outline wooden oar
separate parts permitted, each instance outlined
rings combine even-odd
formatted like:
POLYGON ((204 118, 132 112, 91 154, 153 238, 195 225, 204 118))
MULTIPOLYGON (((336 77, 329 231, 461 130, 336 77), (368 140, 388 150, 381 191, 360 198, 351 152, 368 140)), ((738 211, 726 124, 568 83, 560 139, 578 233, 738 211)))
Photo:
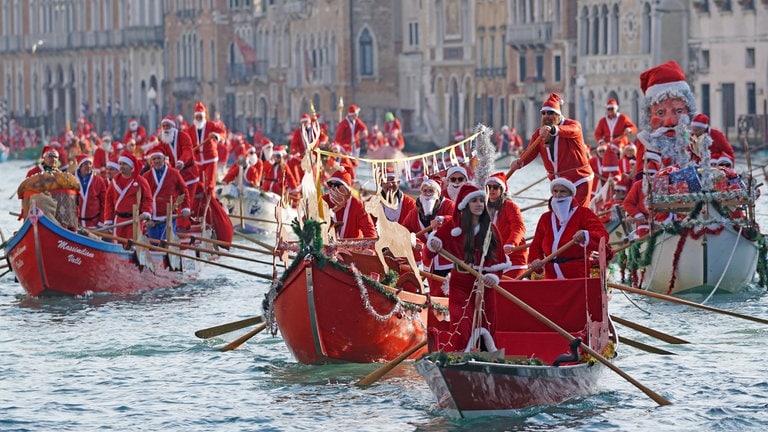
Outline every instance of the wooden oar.
POLYGON ((274 253, 274 246, 272 246, 264 242, 258 240, 239 232, 235 231, 235 233, 234 234, 238 236, 248 240, 268 250, 273 251, 270 253, 274 253))
POLYGON ((201 248, 188 244, 178 243, 149 238, 148 241, 154 244, 165 244, 165 245, 177 247, 183 250, 184 249, 200 252, 213 254, 225 257, 228 257, 236 259, 263 264, 271 265, 274 263, 258 260, 240 255, 230 253, 206 248, 201 248))
POLYGON ((91 231, 100 232, 111 230, 120 227, 133 224, 134 222, 132 219, 131 220, 127 220, 119 223, 106 225, 103 226, 98 228, 90 229, 91 231))
POLYGON ((394 359, 375 370, 357 382, 356 385, 360 387, 365 387, 371 385, 385 375, 394 368, 412 355, 421 348, 427 345, 427 341, 426 339, 418 344, 407 350, 394 359))
POLYGON ((527 249, 530 247, 530 243, 526 243, 513 247, 508 253, 507 251, 506 255, 509 255, 516 252, 527 249))
MULTIPOLYGON (((565 244, 549 255, 542 259, 542 266, 545 265, 552 260, 576 243, 576 242, 573 238, 565 244)), ((523 274, 519 275, 516 279, 520 280, 525 278, 529 276, 537 270, 529 268, 523 274)))
POLYGON ((177 235, 181 238, 191 238, 193 243, 198 240, 205 242, 222 246, 229 246, 240 249, 253 252, 266 254, 270 255, 274 253, 266 250, 258 249, 235 243, 230 243, 208 238, 195 236, 187 233, 178 233, 177 235))
POLYGON ((541 202, 524 207, 519 210, 522 212, 535 208, 537 208, 545 206, 549 204, 549 201, 545 201, 541 202))
MULTIPOLYGON (((671 402, 640 383, 592 348, 582 342, 580 346, 583 350, 628 381, 634 385, 661 406, 666 405, 671 405, 671 402)), ((493 284, 492 287, 503 296, 547 326, 561 335, 569 341, 573 342, 576 338, 561 327, 521 300, 501 287, 497 284, 493 284)), ((445 250, 440 250, 440 254, 480 280, 483 276, 470 266, 445 250)))
POLYGON ((257 316, 249 318, 204 329, 199 330, 194 333, 196 337, 205 339, 221 335, 263 322, 263 316, 257 316))
POLYGON ((268 223, 277 224, 276 220, 263 219, 246 216, 230 214, 229 216, 230 218, 234 218, 246 221, 263 222, 268 223))
POLYGON ((221 348, 219 350, 223 352, 233 350, 237 348, 248 340, 262 331, 267 327, 267 323, 263 323, 257 327, 253 330, 249 332, 244 335, 221 348))
POLYGON ((650 353, 662 355, 676 355, 675 353, 668 351, 649 345, 639 342, 619 335, 619 341, 627 345, 650 353))
MULTIPOLYGON (((539 143, 540 143, 543 137, 542 135, 539 135, 536 140, 527 147, 517 160, 525 159, 531 154, 538 150, 539 143)), ((511 196, 517 195, 539 183, 549 176, 545 176, 545 177, 537 181, 522 189, 516 193, 511 196)), ((510 178, 513 173, 511 167, 506 173, 506 177, 510 178)))
POLYGON ((730 316, 764 324, 768 324, 768 320, 756 317, 716 308, 681 299, 671 296, 644 290, 620 284, 612 283, 608 282, 608 286, 617 289, 663 300, 674 303, 676 303, 730 316))
POLYGON ((152 250, 174 255, 204 263, 236 271, 253 276, 269 280, 273 280, 273 276, 254 272, 239 268, 208 260, 191 255, 186 254, 145 243, 132 241, 132 240, 104 233, 97 232, 89 230, 91 232, 99 236, 120 242, 126 244, 132 244, 136 246, 143 247, 152 250))
POLYGON ((8 263, 3 263, 5 264, 0 265, 0 269, 6 268, 10 266, 9 265, 8 263))
POLYGON ((649 328, 628 320, 618 317, 614 315, 610 315, 610 318, 617 323, 658 339, 671 344, 688 344, 690 342, 662 332, 649 328))

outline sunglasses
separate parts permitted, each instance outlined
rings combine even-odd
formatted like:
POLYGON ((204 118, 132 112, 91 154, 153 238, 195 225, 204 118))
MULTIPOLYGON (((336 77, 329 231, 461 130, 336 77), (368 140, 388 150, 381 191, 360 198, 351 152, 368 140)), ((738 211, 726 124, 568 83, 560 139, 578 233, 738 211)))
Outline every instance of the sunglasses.
POLYGON ((330 188, 337 188, 342 186, 344 184, 337 182, 331 182, 326 185, 330 188))
POLYGON ((466 181, 464 177, 451 177, 450 179, 449 177, 449 181, 453 183, 458 183, 466 181))
POLYGON ((487 187, 492 190, 500 190, 503 188, 499 185, 494 184, 491 184, 487 185, 487 187))

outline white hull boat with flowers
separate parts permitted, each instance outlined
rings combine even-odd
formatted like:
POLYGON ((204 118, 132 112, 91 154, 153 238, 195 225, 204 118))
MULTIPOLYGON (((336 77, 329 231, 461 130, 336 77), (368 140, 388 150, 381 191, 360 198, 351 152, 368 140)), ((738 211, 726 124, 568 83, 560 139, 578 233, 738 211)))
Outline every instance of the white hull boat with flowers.
POLYGON ((634 264, 633 284, 647 290, 668 295, 691 293, 709 294, 705 301, 714 293, 737 293, 753 281, 757 272, 760 285, 766 286, 766 249, 765 242, 754 220, 754 202, 756 195, 750 178, 746 186, 734 172, 724 172, 716 168, 695 171, 693 167, 687 169, 689 175, 675 176, 673 172, 660 172, 653 180, 660 179, 668 189, 660 190, 659 181, 653 181, 648 205, 654 214, 676 214, 677 218, 668 218, 663 223, 658 216, 652 232, 640 243, 629 249, 628 263, 634 264), (673 183, 675 178, 688 178, 680 183, 673 183))

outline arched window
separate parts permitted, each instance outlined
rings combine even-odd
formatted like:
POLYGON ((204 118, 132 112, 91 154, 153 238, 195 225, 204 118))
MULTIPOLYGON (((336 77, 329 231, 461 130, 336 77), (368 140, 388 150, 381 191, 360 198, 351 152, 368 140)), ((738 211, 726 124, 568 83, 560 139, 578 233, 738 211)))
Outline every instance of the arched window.
POLYGON ((359 65, 359 72, 360 76, 374 76, 374 54, 373 39, 368 29, 364 29, 360 36, 358 41, 359 65))
POLYGON ((643 53, 651 53, 651 38, 652 34, 651 21, 651 7, 649 3, 644 3, 643 6, 642 20, 642 24, 640 34, 642 38, 641 51, 643 53))
POLYGON ((609 42, 609 54, 615 54, 619 53, 619 28, 620 30, 619 22, 620 20, 619 7, 616 3, 612 8, 610 17, 609 42))
POLYGON ((580 31, 581 35, 580 40, 580 45, 579 52, 583 55, 589 55, 590 37, 590 28, 589 11, 587 7, 583 7, 581 11, 580 24, 580 31))
POLYGON ((601 9, 600 18, 600 54, 608 54, 608 27, 609 29, 608 20, 608 10, 607 5, 602 5, 601 9))
POLYGON ((599 16, 599 11, 596 5, 593 9, 592 16, 591 39, 591 51, 590 49, 591 54, 595 55, 599 54, 599 45, 600 37, 599 33, 600 29, 599 16))

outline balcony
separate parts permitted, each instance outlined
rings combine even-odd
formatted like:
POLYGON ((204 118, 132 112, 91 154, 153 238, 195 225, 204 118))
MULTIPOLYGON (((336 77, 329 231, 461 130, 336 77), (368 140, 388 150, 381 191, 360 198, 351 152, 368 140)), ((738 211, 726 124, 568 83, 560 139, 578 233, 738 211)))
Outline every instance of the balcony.
POLYGON ((175 78, 173 81, 172 93, 174 97, 185 99, 189 99, 196 94, 197 86, 197 79, 194 77, 182 77, 180 78, 175 78))
POLYGON ((177 19, 180 20, 192 20, 196 18, 199 13, 199 11, 195 9, 180 9, 182 10, 177 10, 175 14, 177 19))
POLYGON ((307 18, 309 13, 308 2, 307 0, 289 0, 284 3, 283 10, 284 13, 293 19, 298 19, 307 18))
POLYGON ((493 68, 475 68, 475 76, 478 78, 485 78, 506 77, 507 71, 507 67, 497 67, 493 68))
POLYGON ((528 48, 533 49, 542 49, 553 42, 553 25, 550 21, 545 23, 538 23, 518 24, 508 27, 506 38, 507 42, 513 49, 520 50, 528 48))
POLYGON ((162 47, 164 43, 164 30, 163 26, 146 26, 142 27, 129 27, 122 31, 123 43, 130 46, 154 45, 162 47))
POLYGON ((227 80, 233 83, 238 83, 248 81, 250 78, 260 76, 265 76, 267 72, 267 60, 259 61, 253 64, 237 63, 227 64, 227 80))

